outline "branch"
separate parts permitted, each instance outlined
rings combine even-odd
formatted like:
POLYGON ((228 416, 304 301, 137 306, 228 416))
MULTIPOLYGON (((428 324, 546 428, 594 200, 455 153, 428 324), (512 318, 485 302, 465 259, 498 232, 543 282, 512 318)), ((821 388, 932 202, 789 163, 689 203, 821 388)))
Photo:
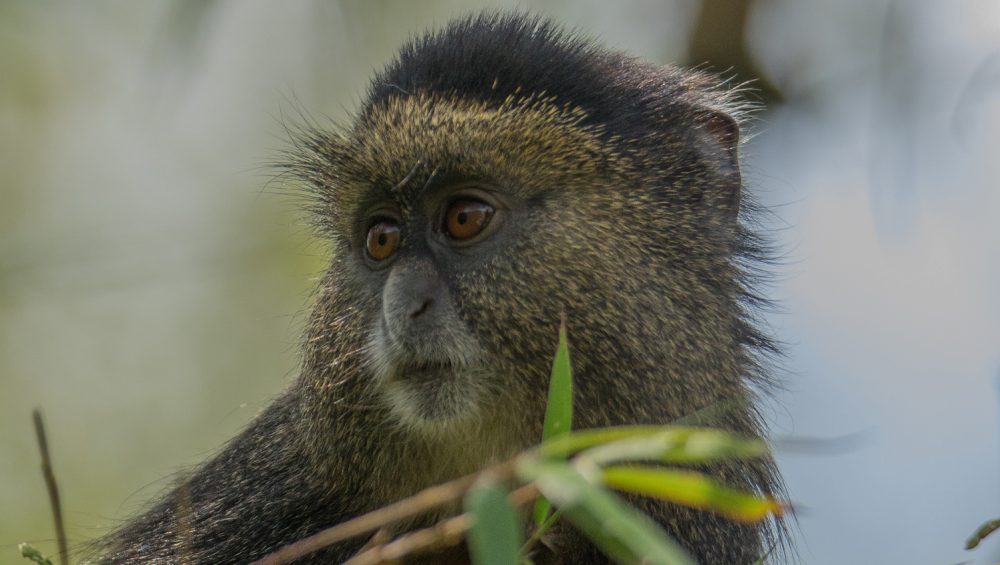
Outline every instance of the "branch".
POLYGON ((386 544, 376 545, 346 561, 343 565, 375 565, 387 563, 393 563, 407 555, 434 549, 439 549, 459 544, 471 526, 471 520, 469 514, 462 514, 442 521, 429 528, 416 530, 401 536, 386 544))
POLYGON ((337 525, 285 546, 250 565, 280 565, 288 563, 335 543, 370 532, 391 524, 428 511, 464 496, 483 473, 489 472, 504 478, 512 476, 514 469, 514 459, 478 473, 469 475, 425 489, 412 496, 337 525))
POLYGON ((58 545, 59 555, 61 565, 69 565, 69 559, 67 538, 65 532, 58 486, 53 470, 43 421, 40 409, 36 408, 33 412, 33 417, 37 440, 41 454, 42 462, 42 470, 47 489, 52 511, 58 545))
MULTIPOLYGON (((409 555, 456 545, 462 541, 472 525, 471 517, 467 512, 457 516, 443 520, 431 527, 412 531, 386 543, 376 544, 362 551, 347 561, 342 565, 376 565, 396 562, 409 555)), ((539 496, 539 492, 533 483, 517 489, 508 496, 509 502, 517 508, 534 500, 539 496)))

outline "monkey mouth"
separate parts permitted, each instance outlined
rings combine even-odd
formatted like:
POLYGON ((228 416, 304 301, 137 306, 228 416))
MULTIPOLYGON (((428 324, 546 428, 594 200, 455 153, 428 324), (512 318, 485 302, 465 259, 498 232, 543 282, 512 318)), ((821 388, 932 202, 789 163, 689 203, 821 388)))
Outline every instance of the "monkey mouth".
POLYGON ((424 360, 415 360, 398 365, 394 371, 391 380, 399 382, 416 383, 432 383, 455 373, 455 367, 450 361, 424 360))
POLYGON ((482 388, 476 381, 481 372, 454 362, 435 360, 410 360, 394 367, 383 390, 389 405, 401 423, 418 430, 431 431, 441 431, 453 425, 474 420, 481 410, 482 388))

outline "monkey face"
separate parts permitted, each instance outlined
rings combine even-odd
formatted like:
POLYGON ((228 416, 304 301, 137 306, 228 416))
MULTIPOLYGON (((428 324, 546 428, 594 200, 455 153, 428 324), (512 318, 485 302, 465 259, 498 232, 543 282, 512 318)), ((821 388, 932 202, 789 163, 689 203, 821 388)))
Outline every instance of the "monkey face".
POLYGON ((434 190, 424 191, 416 198, 379 198, 375 206, 362 213, 362 225, 369 225, 364 244, 364 263, 376 276, 378 312, 371 324, 366 351, 373 377, 401 422, 422 427, 446 425, 478 419, 483 402, 491 395, 489 388, 497 384, 488 356, 472 328, 473 322, 459 308, 460 276, 479 267, 501 238, 510 214, 509 198, 496 191, 446 181, 434 190))
MULTIPOLYGON (((350 130, 305 141, 311 179, 317 186, 317 211, 321 226, 335 243, 336 264, 329 274, 330 292, 341 297, 336 309, 361 311, 362 350, 368 370, 364 376, 400 423, 425 431, 502 420, 529 421, 539 429, 561 312, 567 313, 584 419, 588 402, 596 408, 609 401, 629 404, 627 397, 653 385, 641 375, 675 378, 670 367, 700 363, 713 372, 712 359, 685 359, 685 355, 722 356, 683 348, 696 335, 725 331, 725 295, 705 283, 726 266, 726 250, 707 239, 689 206, 697 204, 695 187, 671 184, 671 152, 643 159, 642 149, 621 138, 610 144, 599 127, 584 124, 584 112, 537 97, 512 98, 497 107, 442 94, 416 94, 390 98, 361 116, 350 130), (608 398, 607 382, 621 383, 608 398)), ((656 387, 682 396, 688 388, 680 381, 676 387, 656 387)), ((684 405, 680 398, 664 397, 664 405, 684 405)), ((627 407, 617 412, 628 422, 627 407)), ((670 138, 657 147, 671 148, 670 138)))
MULTIPOLYGON (((352 130, 312 141, 314 182, 319 185, 317 211, 323 228, 336 244, 337 262, 327 278, 343 304, 335 308, 362 310, 366 376, 399 421, 408 426, 431 429, 486 421, 500 413, 536 413, 541 420, 550 360, 555 347, 560 311, 568 307, 561 294, 576 294, 579 289, 565 287, 562 272, 573 269, 603 279, 599 265, 580 266, 599 233, 587 227, 587 206, 571 207, 558 196, 569 190, 598 195, 609 170, 622 170, 625 162, 607 151, 595 132, 580 126, 582 113, 534 99, 513 100, 499 108, 435 95, 394 98, 360 118, 352 130)), ((593 202, 593 207, 615 208, 605 202, 593 202)))

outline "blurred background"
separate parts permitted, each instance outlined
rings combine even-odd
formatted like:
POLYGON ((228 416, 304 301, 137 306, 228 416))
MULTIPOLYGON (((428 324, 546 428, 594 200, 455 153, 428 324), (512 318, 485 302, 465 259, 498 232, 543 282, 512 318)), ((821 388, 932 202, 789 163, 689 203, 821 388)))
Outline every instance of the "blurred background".
POLYGON ((298 336, 311 289, 326 260, 324 243, 312 239, 294 197, 283 193, 267 167, 288 144, 283 125, 303 111, 319 121, 343 119, 356 107, 370 76, 408 35, 478 7, 519 6, 550 15, 619 48, 659 63, 702 64, 740 82, 753 79, 763 105, 744 153, 750 190, 775 213, 765 220, 782 251, 771 293, 782 307, 767 320, 787 346, 786 389, 768 413, 777 438, 855 438, 834 449, 781 449, 778 456, 800 516, 796 534, 803 563, 993 563, 1000 559, 1000 539, 966 553, 963 542, 981 522, 1000 515, 997 389, 1000 366, 1000 2, 993 0, 800 0, 544 1, 499 4, 470 1, 109 1, 85 3, 5 0, 0 3, 0 563, 18 562, 16 543, 28 540, 54 553, 51 518, 30 417, 32 407, 43 407, 72 543, 91 539, 141 508, 171 473, 202 460, 239 429, 296 375, 298 336))

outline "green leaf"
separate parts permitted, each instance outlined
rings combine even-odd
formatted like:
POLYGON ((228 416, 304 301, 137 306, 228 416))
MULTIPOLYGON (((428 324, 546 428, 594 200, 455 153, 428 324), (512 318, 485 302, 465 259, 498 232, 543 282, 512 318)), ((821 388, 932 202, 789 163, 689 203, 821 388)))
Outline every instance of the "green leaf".
POLYGON ((508 501, 508 491, 497 482, 490 481, 477 484, 467 495, 465 501, 466 510, 470 513, 472 524, 469 534, 469 547, 475 565, 518 565, 520 556, 521 541, 521 528, 516 513, 508 501))
MULTIPOLYGON (((565 320, 564 316, 560 324, 558 345, 551 373, 548 399, 543 427, 543 442, 564 436, 569 433, 572 427, 573 399, 573 384, 565 320)), ((550 508, 550 504, 543 496, 536 501, 534 512, 535 524, 540 526, 546 521, 550 508)))
POLYGON ((558 346, 551 373, 549 393, 544 423, 542 440, 546 441, 569 433, 572 427, 573 399, 573 384, 565 320, 560 324, 558 346))
POLYGON ((603 469, 602 476, 605 484, 619 490, 658 498, 689 507, 714 511, 736 521, 751 523, 759 522, 772 515, 780 515, 784 508, 781 503, 766 497, 762 497, 726 486, 701 473, 660 467, 613 466, 603 469))
POLYGON ((657 461, 675 464, 701 464, 727 460, 757 458, 766 455, 768 451, 766 444, 762 440, 744 438, 719 430, 692 428, 665 428, 662 432, 643 437, 633 437, 594 447, 581 454, 599 465, 619 461, 657 461))
POLYGON ((976 547, 988 536, 1000 528, 1000 519, 994 519, 982 524, 977 530, 967 541, 965 547, 966 550, 970 550, 976 547))
POLYGON ((521 557, 523 561, 534 546, 562 516, 562 510, 557 510, 554 512, 550 513, 541 524, 536 526, 529 539, 525 541, 520 550, 521 557))
POLYGON ((760 440, 742 438, 723 431, 693 427, 669 426, 647 426, 643 425, 579 430, 543 443, 536 452, 543 458, 560 459, 587 449, 586 456, 595 462, 604 463, 622 460, 644 460, 674 463, 705 463, 722 460, 755 458, 765 455, 768 451, 766 445, 760 440))
POLYGON ((695 565, 693 561, 681 547, 675 543, 663 529, 646 515, 632 508, 612 493, 590 482, 575 468, 569 464, 535 460, 523 462, 519 471, 527 478, 534 480, 543 494, 547 497, 608 556, 622 563, 640 563, 654 565, 695 565))
POLYGON ((579 430, 544 442, 538 449, 537 454, 544 458, 561 460, 584 449, 622 439, 658 434, 673 429, 666 426, 620 426, 579 430))
POLYGON ((22 543, 17 545, 22 557, 30 560, 39 565, 53 565, 51 560, 47 558, 35 547, 28 543, 22 543))

